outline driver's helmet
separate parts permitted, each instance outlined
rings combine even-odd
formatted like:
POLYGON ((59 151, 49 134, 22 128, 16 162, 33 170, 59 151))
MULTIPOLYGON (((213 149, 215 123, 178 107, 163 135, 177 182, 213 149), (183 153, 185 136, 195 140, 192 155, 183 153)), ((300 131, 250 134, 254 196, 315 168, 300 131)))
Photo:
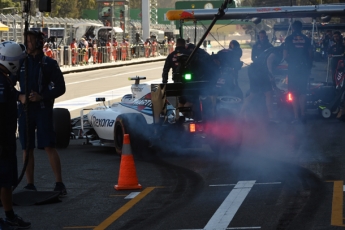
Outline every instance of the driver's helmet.
POLYGON ((26 48, 23 44, 19 44, 15 42, 11 41, 7 41, 0 43, 0 64, 2 65, 13 74, 15 75, 18 70, 19 70, 20 66, 20 60, 24 58, 26 54, 25 55, 26 48))

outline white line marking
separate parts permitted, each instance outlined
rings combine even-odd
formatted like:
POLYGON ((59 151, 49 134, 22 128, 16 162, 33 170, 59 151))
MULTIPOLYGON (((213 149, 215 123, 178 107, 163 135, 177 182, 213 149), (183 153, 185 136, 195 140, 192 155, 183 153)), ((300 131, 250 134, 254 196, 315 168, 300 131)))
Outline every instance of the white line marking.
POLYGON ((261 229, 261 227, 232 227, 228 228, 225 229, 229 230, 228 229, 234 230, 241 229, 261 229))
POLYGON ((343 191, 345 191, 345 185, 343 185, 343 191))
POLYGON ((140 192, 132 192, 123 199, 131 199, 135 198, 139 193, 140 195, 140 192))
MULTIPOLYGON (((281 184, 281 182, 268 182, 264 183, 255 183, 255 185, 270 185, 281 184)), ((227 186, 234 186, 237 184, 219 184, 217 185, 210 185, 208 186, 213 187, 220 186, 218 187, 227 186)))
POLYGON ((102 77, 99 77, 92 79, 80 81, 68 83, 65 84, 66 86, 69 85, 77 84, 87 82, 103 79, 109 78, 113 77, 126 75, 134 73, 139 73, 139 72, 141 73, 145 71, 150 71, 156 69, 162 69, 162 67, 158 67, 154 68, 146 69, 130 72, 129 72, 118 74, 102 77))
POLYGON ((256 181, 254 180, 252 181, 240 181, 236 184, 234 188, 229 194, 224 201, 220 206, 212 217, 204 228, 205 230, 222 229, 226 229, 234 217, 236 213, 240 207, 242 203, 254 185, 256 181))

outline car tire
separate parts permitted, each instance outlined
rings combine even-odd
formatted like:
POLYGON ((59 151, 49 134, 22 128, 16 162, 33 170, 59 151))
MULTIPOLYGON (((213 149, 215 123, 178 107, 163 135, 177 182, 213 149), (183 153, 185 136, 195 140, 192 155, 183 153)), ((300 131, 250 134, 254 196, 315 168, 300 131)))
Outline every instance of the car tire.
POLYGON ((71 122, 70 113, 67 109, 61 108, 54 108, 53 111, 53 122, 54 128, 56 135, 56 147, 59 148, 67 148, 70 142, 71 132, 71 122))
POLYGON ((131 148, 133 152, 132 154, 139 154, 148 150, 149 145, 148 141, 149 129, 146 120, 142 114, 134 113, 128 114, 122 114, 117 117, 115 122, 114 131, 114 139, 116 152, 121 155, 122 151, 123 140, 124 134, 129 134, 130 138, 131 148))

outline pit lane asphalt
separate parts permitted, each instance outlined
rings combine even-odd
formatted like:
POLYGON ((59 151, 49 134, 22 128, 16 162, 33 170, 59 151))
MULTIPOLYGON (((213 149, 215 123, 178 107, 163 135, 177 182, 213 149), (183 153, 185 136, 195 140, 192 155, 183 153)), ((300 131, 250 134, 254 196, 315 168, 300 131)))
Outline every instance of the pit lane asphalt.
MULTIPOLYGON (((256 179, 258 183, 282 182, 279 184, 273 184, 258 188, 262 185, 255 186, 237 214, 230 227, 261 227, 261 229, 287 229, 290 223, 290 229, 334 229, 330 226, 333 183, 321 183, 315 175, 325 179, 345 179, 336 175, 344 171, 341 161, 323 165, 325 161, 336 161, 338 152, 330 154, 338 148, 333 147, 325 152, 321 150, 328 146, 326 134, 333 130, 332 140, 343 149, 344 145, 336 134, 342 124, 330 120, 327 125, 318 119, 308 125, 308 132, 301 131, 287 132, 289 126, 280 127, 286 132, 283 136, 262 127, 250 127, 247 131, 251 136, 247 135, 240 157, 222 156, 212 153, 209 148, 180 152, 172 156, 167 156, 162 153, 158 154, 158 158, 148 155, 136 155, 135 160, 139 183, 143 185, 142 194, 148 193, 127 212, 117 212, 116 215, 123 214, 107 229, 202 229, 238 181, 246 181, 256 179), (304 135, 313 136, 320 146, 308 145, 308 140, 301 141, 304 135), (270 133, 276 139, 264 138, 266 132, 270 133), (290 140, 286 146, 277 143, 283 142, 284 138, 290 140), (316 133, 319 129, 324 130, 323 136, 316 133), (211 185, 227 184, 228 186, 211 187, 211 185), (262 142, 267 145, 262 149, 262 142), (305 156, 304 151, 310 153, 305 156), (303 166, 306 170, 298 166, 303 166)), ((72 140, 69 148, 59 150, 61 158, 64 178, 69 194, 61 203, 39 206, 15 207, 18 213, 33 222, 33 229, 91 229, 102 224, 105 219, 125 207, 128 201, 123 197, 133 191, 117 192, 112 187, 117 183, 120 159, 111 148, 82 146, 83 140, 72 140)), ((54 179, 46 155, 43 151, 36 151, 36 185, 39 190, 52 190, 54 179)), ((18 189, 22 188, 26 183, 22 182, 18 189)), ((20 149, 17 157, 21 157, 20 149)), ((241 84, 245 81, 244 77, 241 84)))

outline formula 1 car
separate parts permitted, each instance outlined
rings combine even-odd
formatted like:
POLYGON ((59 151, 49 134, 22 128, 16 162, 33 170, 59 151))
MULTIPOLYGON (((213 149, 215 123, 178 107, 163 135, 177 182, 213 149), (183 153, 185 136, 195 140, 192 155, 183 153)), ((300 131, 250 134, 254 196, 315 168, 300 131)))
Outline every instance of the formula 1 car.
POLYGON ((124 95, 120 102, 114 103, 110 106, 106 106, 104 102, 106 98, 97 98, 96 101, 103 102, 105 106, 100 106, 93 109, 82 109, 80 119, 72 121, 72 128, 74 131, 74 138, 85 137, 88 144, 107 146, 115 146, 117 154, 122 154, 123 134, 130 134, 133 152, 152 150, 173 150, 182 147, 201 147, 202 144, 209 144, 213 150, 225 150, 229 148, 236 149, 241 145, 242 137, 242 133, 240 129, 240 123, 235 119, 240 107, 241 99, 233 96, 221 96, 217 97, 207 96, 199 96, 200 90, 209 84, 202 82, 196 82, 188 84, 177 83, 165 84, 141 84, 140 81, 147 78, 138 76, 129 79, 135 81, 131 88, 132 94, 124 95), (195 105, 190 107, 178 107, 173 105, 167 98, 174 101, 175 97, 181 95, 183 90, 183 95, 188 95, 188 98, 195 96, 195 105), (225 120, 221 115, 227 115, 225 120), (76 124, 80 121, 80 125, 76 124), (85 111, 90 111, 85 114, 85 111))

